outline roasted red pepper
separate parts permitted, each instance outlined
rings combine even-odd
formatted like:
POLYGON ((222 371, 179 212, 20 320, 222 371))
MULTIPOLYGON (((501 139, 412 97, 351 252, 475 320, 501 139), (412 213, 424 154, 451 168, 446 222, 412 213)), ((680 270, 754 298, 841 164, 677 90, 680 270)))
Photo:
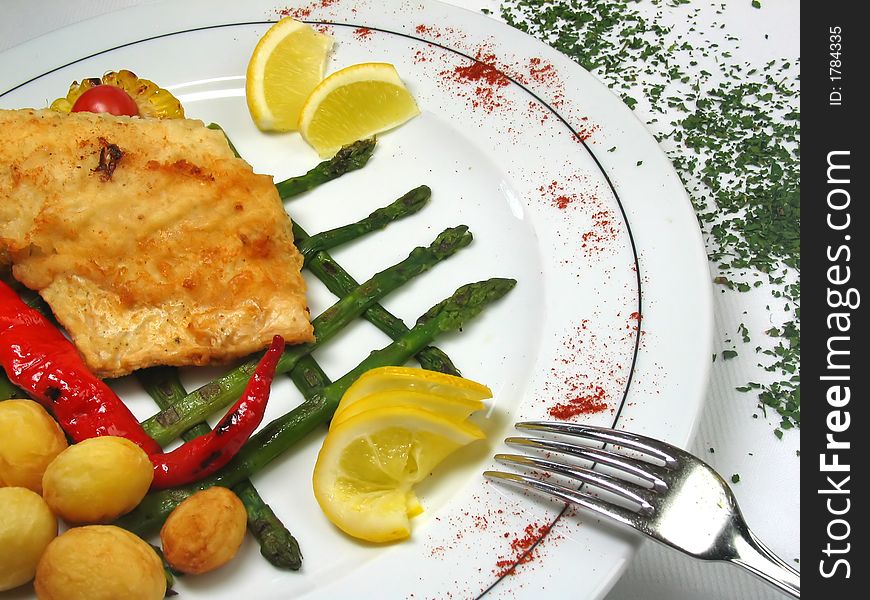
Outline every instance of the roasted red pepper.
POLYGON ((146 434, 131 411, 106 384, 91 373, 85 366, 76 349, 59 330, 38 311, 26 305, 10 287, 0 281, 0 361, 10 380, 46 407, 55 417, 74 442, 97 436, 110 435, 124 437, 139 445, 149 455, 162 452, 160 446, 146 434))
POLYGON ((0 281, 0 363, 6 371, 8 378, 47 408, 74 442, 97 436, 108 435, 125 437, 143 448, 155 465, 153 487, 162 488, 189 483, 211 474, 229 461, 238 451, 262 420, 277 362, 284 349, 284 340, 277 335, 254 373, 242 397, 213 431, 191 441, 168 453, 163 453, 159 445, 147 435, 130 410, 108 386, 89 371, 71 342, 38 311, 26 305, 10 287, 0 281))
POLYGON ((150 458, 155 466, 153 487, 157 489, 176 486, 201 479, 225 465, 239 450, 262 421, 276 367, 286 345, 282 337, 275 336, 268 350, 258 364, 240 399, 211 432, 191 440, 172 452, 150 458))

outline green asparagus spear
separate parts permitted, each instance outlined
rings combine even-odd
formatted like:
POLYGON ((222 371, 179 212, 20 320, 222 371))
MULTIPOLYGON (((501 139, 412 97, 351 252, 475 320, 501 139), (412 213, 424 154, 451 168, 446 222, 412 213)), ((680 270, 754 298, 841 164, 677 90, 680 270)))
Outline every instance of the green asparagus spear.
MULTIPOLYGON (((415 248, 405 260, 375 275, 312 321, 317 341, 291 347, 285 350, 277 366, 277 372, 286 372, 292 369, 298 360, 329 340, 346 324, 360 315, 375 301, 469 244, 472 238, 465 225, 448 229, 439 234, 430 246, 415 248)), ((178 437, 184 431, 216 411, 227 406, 242 393, 244 386, 256 367, 257 359, 252 359, 188 395, 180 402, 142 422, 144 430, 161 445, 165 445, 178 437)))
MULTIPOLYGON (((331 170, 339 175, 350 169, 341 172, 334 166, 327 166, 330 162, 340 163, 348 161, 345 154, 351 154, 355 169, 365 165, 374 148, 375 139, 360 141, 345 148, 332 159, 323 163, 305 175, 291 179, 276 185, 282 200, 286 200, 328 180, 312 174, 323 170, 331 170), (304 185, 300 185, 300 181, 310 176, 312 180, 304 185)), ((312 268, 310 257, 306 257, 306 265, 336 296, 343 297, 358 285, 349 274, 324 251, 320 251, 318 260, 312 268)), ((393 338, 408 330, 406 324, 375 303, 363 316, 393 338)), ((445 353, 437 348, 424 348, 417 358, 425 369, 461 376, 460 372, 445 353)), ((297 244, 309 237, 294 221, 294 234, 297 244)), ((227 141, 236 156, 240 156, 228 136, 227 141)), ((223 131, 217 124, 210 124, 211 128, 223 131)))
MULTIPOLYGON (((247 479, 232 488, 244 503, 248 517, 248 526, 260 545, 262 554, 275 566, 297 570, 301 565, 301 554, 296 540, 260 496, 252 484, 247 479)), ((413 190, 388 207, 376 211, 359 223, 325 233, 309 245, 309 254, 320 248, 328 248, 386 226, 389 222, 417 212, 432 195, 428 188, 422 187, 413 190)), ((341 151, 331 160, 323 163, 303 176, 292 179, 280 184, 286 197, 300 193, 365 164, 374 147, 373 140, 356 144, 341 151)), ((162 367, 137 371, 137 378, 162 409, 167 409, 187 395, 174 368, 162 367)), ((305 356, 293 370, 298 385, 305 393, 328 384, 328 379, 313 359, 305 356)), ((208 426, 203 422, 182 433, 182 439, 188 440, 208 432, 208 426)), ((227 136, 227 142, 235 155, 240 154, 227 136)), ((209 128, 223 131, 218 125, 210 123, 209 128)), ((0 394, 3 394, 2 378, 0 380, 0 394)))
POLYGON ((515 280, 497 278, 460 287, 451 297, 432 308, 402 337, 388 346, 372 353, 355 368, 335 382, 323 388, 290 412, 273 421, 252 437, 232 461, 211 477, 187 486, 150 493, 138 507, 115 523, 140 535, 146 535, 160 526, 171 511, 184 499, 199 490, 218 485, 230 487, 254 474, 290 448, 299 440, 331 417, 345 391, 362 373, 381 366, 402 364, 442 333, 459 330, 469 320, 477 315, 489 304, 505 295, 515 284, 515 280))
MULTIPOLYGON (((321 280, 332 293, 339 297, 347 295, 359 285, 326 251, 321 251, 308 261, 307 267, 317 278, 321 280)), ((403 321, 390 313, 380 305, 374 304, 363 313, 363 317, 389 336, 395 340, 409 330, 403 321)), ((426 347, 419 352, 416 358, 424 369, 442 372, 450 375, 461 376, 460 372, 445 353, 437 347, 426 347)), ((298 223, 294 221, 293 228, 294 237, 297 243, 303 242, 310 237, 298 223)))
MULTIPOLYGON (((322 246, 318 258, 312 268, 310 257, 306 257, 306 264, 319 279, 337 296, 342 297, 358 286, 351 276, 326 253, 322 246)), ((364 313, 364 317, 393 338, 408 330, 405 324, 376 303, 364 313)), ((438 348, 424 348, 417 357, 423 368, 454 375, 461 376, 460 372, 445 353, 438 348)), ((325 181, 315 178, 318 182, 303 186, 297 184, 305 175, 277 184, 281 198, 286 200, 325 181)), ((347 153, 356 154, 354 160, 358 168, 364 166, 374 147, 374 140, 365 140, 347 147, 347 153)), ((294 236, 298 245, 309 237, 294 221, 294 236)), ((311 171, 315 172, 320 169, 338 171, 335 167, 327 167, 328 160, 311 171)), ((345 161, 342 149, 333 160, 337 163, 345 161)), ((236 156, 240 155, 227 135, 227 141, 236 156)), ((218 125, 212 124, 208 127, 223 131, 218 125)))
POLYGON ((290 372, 291 379, 305 398, 308 398, 320 389, 332 383, 316 361, 310 355, 302 358, 290 372))
MULTIPOLYGON (((262 498, 249 480, 245 480, 232 487, 234 492, 241 500, 247 512, 248 528, 259 544, 261 553, 271 564, 279 568, 297 570, 301 567, 302 555, 297 541, 269 506, 262 498)), ((136 371, 135 375, 148 393, 161 408, 166 408, 188 395, 178 376, 177 368, 170 367, 155 367, 136 371)), ((211 430, 206 423, 200 423, 183 433, 181 437, 186 441, 207 433, 211 430)))
POLYGON ((300 194, 351 171, 361 168, 366 164, 371 156, 375 146, 376 140, 372 138, 365 140, 361 140, 344 147, 332 158, 319 164, 305 174, 285 180, 276 184, 280 197, 286 199, 300 194))
MULTIPOLYGON (((360 140, 344 147, 331 158, 320 163, 303 175, 290 178, 276 184, 277 189, 282 200, 301 194, 347 173, 361 168, 366 165, 374 150, 376 143, 375 137, 364 140, 360 140)), ((230 148, 237 158, 241 156, 232 142, 221 127, 215 123, 210 123, 208 128, 223 132, 230 148)))
POLYGON ((282 569, 297 570, 301 569, 303 556, 297 540, 285 526, 271 508, 262 498, 250 480, 245 479, 232 487, 233 492, 238 496, 246 508, 248 517, 247 525, 249 529, 260 544, 260 552, 272 565, 282 569))
POLYGON ((412 215, 422 209, 431 197, 431 190, 428 186, 422 185, 410 191, 389 205, 376 210, 362 220, 314 235, 302 240, 296 240, 297 249, 303 254, 306 264, 316 252, 330 249, 383 228, 393 221, 412 215))

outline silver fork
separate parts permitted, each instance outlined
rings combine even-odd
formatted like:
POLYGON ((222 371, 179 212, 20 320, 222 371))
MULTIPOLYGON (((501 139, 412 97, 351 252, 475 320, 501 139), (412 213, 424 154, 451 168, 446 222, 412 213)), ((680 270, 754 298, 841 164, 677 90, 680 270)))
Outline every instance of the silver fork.
POLYGON ((541 472, 556 473, 585 484, 572 488, 528 475, 498 471, 485 471, 484 476, 526 489, 532 489, 611 518, 635 529, 659 542, 701 559, 728 562, 739 565, 758 577, 796 598, 800 598, 800 574, 768 549, 748 528, 727 482, 709 466, 693 455, 672 445, 647 437, 608 428, 560 422, 522 422, 516 424, 517 429, 572 436, 582 443, 567 443, 557 439, 517 437, 506 438, 506 443, 512 446, 571 456, 593 463, 590 467, 534 456, 498 453, 494 458, 500 462, 541 472), (604 496, 591 494, 587 486, 593 486, 607 492, 604 496), (599 465, 607 465, 607 473, 594 469, 599 465), (588 445, 602 442, 606 447, 588 445), (632 451, 636 456, 626 455, 625 450, 632 451))

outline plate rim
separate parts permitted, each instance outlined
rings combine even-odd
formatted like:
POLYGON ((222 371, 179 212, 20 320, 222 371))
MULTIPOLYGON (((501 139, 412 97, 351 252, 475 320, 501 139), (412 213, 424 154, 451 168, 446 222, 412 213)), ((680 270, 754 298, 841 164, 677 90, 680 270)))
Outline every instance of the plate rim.
MULTIPOLYGON (((7 60, 16 60, 17 55, 26 55, 60 34, 85 27, 98 27, 102 21, 111 22, 125 15, 140 12, 152 12, 160 7, 173 4, 167 0, 156 3, 125 8, 78 22, 30 40, 0 53, 0 67, 7 60)), ((434 0, 421 0, 420 5, 439 5, 445 9, 453 11, 460 11, 467 17, 471 14, 474 18, 485 19, 494 29, 504 28, 522 35, 528 40, 570 61, 573 67, 593 77, 630 116, 635 126, 644 132, 670 167, 672 177, 677 177, 676 173, 663 151, 649 131, 636 115, 600 80, 567 57, 533 37, 496 20, 476 13, 468 9, 434 0)), ((0 92, 0 98, 40 78, 71 65, 120 48, 160 38, 203 30, 234 26, 274 23, 278 18, 239 22, 238 21, 207 25, 142 37, 93 52, 69 62, 54 67, 0 92)), ((622 212, 622 219, 630 238, 632 251, 637 269, 637 295, 638 309, 642 315, 643 291, 638 253, 628 216, 620 195, 613 183, 607 168, 585 141, 581 140, 585 149, 596 165, 600 173, 607 181, 622 212)), ((474 60, 474 58, 461 51, 434 41, 404 33, 361 24, 341 23, 318 20, 306 20, 310 23, 317 24, 340 25, 350 27, 366 27, 438 45, 450 51, 474 60)), ((712 348, 713 331, 712 290, 709 289, 703 300, 708 309, 709 320, 704 328, 708 347, 712 348)), ((511 77, 512 81, 547 107, 576 135, 576 132, 569 122, 531 89, 511 77)), ((694 435, 703 401, 693 413, 690 424, 679 442, 683 444, 694 435)), ((631 378, 625 386, 619 409, 613 418, 614 427, 618 424, 622 408, 631 389, 631 378)), ((627 556, 616 576, 609 579, 609 585, 605 584, 604 593, 614 584, 627 565, 632 556, 627 556)), ((706 258, 700 229, 696 227, 697 247, 701 252, 706 266, 706 258)), ((682 192, 684 203, 694 216, 694 211, 684 187, 680 183, 679 188, 682 192)), ((637 361, 640 334, 635 339, 632 362, 637 361)), ((702 376, 704 390, 709 385, 709 366, 702 376)), ((484 595, 503 579, 499 577, 491 587, 481 592, 480 596, 484 595)), ((630 378, 634 376, 634 366, 629 370, 630 378)))

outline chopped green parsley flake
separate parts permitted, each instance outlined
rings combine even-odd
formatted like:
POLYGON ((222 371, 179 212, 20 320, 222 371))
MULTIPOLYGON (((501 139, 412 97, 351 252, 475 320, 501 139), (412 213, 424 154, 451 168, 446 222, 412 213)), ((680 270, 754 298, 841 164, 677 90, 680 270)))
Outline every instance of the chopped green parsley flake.
MULTIPOLYGON (((800 130, 799 57, 781 58, 754 65, 734 58, 741 40, 721 32, 725 23, 699 23, 698 10, 685 0, 652 0, 641 5, 630 0, 502 0, 501 15, 510 24, 550 44, 607 83, 629 107, 648 117, 647 124, 679 172, 695 208, 715 275, 713 281, 729 292, 770 291, 782 324, 768 331, 765 343, 757 346, 759 382, 749 383, 737 389, 756 394, 761 414, 779 417, 773 433, 778 437, 800 424, 800 290, 798 273, 800 269, 800 130), (668 123, 655 118, 654 114, 679 115, 668 123), (655 9, 655 21, 644 15, 655 9)), ((743 325, 737 330, 745 344, 750 342, 750 331, 743 325)), ((724 14, 729 6, 719 2, 716 14, 724 14)), ((757 0, 751 6, 762 8, 757 0)))

